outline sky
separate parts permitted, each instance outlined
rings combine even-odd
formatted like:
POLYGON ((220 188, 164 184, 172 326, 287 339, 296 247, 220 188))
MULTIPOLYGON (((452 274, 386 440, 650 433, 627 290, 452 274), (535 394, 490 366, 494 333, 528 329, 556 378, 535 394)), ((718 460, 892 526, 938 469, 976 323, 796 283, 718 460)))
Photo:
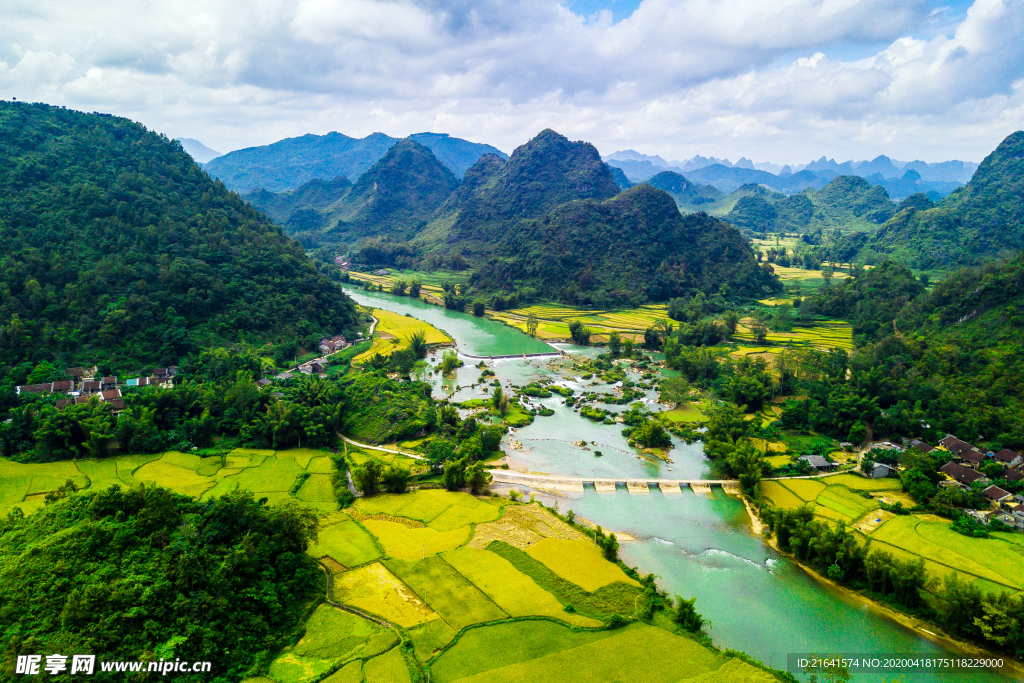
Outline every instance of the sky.
POLYGON ((1005 136, 1024 127, 1024 0, 653 0, 178 0, 172 3, 149 0, 0 0, 0 96, 127 116, 171 137, 190 137, 223 152, 310 133, 340 132, 357 138, 378 131, 397 137, 428 130, 488 143, 509 153, 545 128, 594 143, 604 155, 627 148, 671 160, 705 156, 799 165, 820 157, 869 160, 882 153, 896 159, 981 161, 1005 136))

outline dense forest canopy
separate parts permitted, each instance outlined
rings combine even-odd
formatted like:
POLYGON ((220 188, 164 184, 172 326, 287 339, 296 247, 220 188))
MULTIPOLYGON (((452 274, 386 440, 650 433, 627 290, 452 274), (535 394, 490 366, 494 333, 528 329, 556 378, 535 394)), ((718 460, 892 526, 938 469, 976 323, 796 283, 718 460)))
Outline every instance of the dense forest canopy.
POLYGON ((105 363, 118 366, 175 363, 190 353, 220 341, 264 342, 320 333, 353 333, 358 325, 353 303, 308 261, 300 245, 286 237, 278 227, 200 169, 178 144, 127 119, 36 104, 0 102, 0 182, 5 190, 0 196, 0 375, 18 384, 38 361, 105 363))
POLYGON ((1024 247, 1024 131, 1018 131, 1007 137, 981 164, 967 185, 955 191, 932 208, 905 207, 884 225, 873 238, 870 247, 880 253, 886 253, 914 267, 929 269, 975 264, 992 258, 1011 257, 1024 247))
POLYGON ((757 265, 749 245, 731 226, 702 214, 682 217, 670 195, 645 183, 620 193, 614 179, 592 144, 571 141, 548 129, 516 150, 507 163, 487 156, 467 172, 463 185, 436 215, 434 220, 413 243, 434 257, 463 257, 477 269, 471 282, 480 291, 529 291, 567 303, 598 306, 635 305, 650 300, 661 300, 698 290, 746 296, 770 294, 778 286, 770 271, 757 265))
MULTIPOLYGON (((304 508, 266 505, 247 493, 232 493, 203 502, 156 487, 113 488, 69 496, 23 519, 16 514, 0 521, 0 636, 4 643, 3 666, 12 672, 17 654, 99 654, 107 660, 168 660, 210 661, 217 669, 200 676, 178 676, 176 680, 237 681, 256 674, 267 656, 287 644, 308 604, 319 592, 317 565, 304 551, 316 537, 317 515, 304 508)), ((92 677, 98 681, 124 681, 124 673, 102 673, 98 667, 92 677)))

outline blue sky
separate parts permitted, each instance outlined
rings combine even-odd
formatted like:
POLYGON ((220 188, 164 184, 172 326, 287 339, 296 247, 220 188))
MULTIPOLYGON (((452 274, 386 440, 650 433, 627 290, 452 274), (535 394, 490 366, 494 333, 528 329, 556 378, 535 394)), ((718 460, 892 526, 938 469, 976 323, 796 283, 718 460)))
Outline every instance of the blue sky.
POLYGON ((360 137, 379 130, 395 136, 424 131, 442 132, 495 145, 509 152, 546 127, 595 143, 604 154, 626 148, 679 160, 697 154, 794 164, 820 157, 979 160, 1024 122, 1024 0, 933 1, 929 0, 274 0, 179 0, 175 3, 133 3, 128 1, 7 0, 0 28, 0 95, 128 116, 169 135, 194 138, 221 152, 298 135, 336 131, 360 137))

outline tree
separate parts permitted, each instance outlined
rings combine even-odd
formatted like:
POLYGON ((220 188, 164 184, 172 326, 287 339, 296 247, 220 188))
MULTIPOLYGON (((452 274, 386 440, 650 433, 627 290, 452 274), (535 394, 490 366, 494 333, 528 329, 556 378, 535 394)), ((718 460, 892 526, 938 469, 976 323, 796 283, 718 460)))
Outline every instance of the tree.
POLYGON ((422 359, 426 357, 428 347, 426 339, 426 334, 424 330, 420 329, 415 331, 406 338, 409 343, 409 347, 415 355, 416 359, 422 359))
POLYGON ((683 378, 664 378, 658 383, 659 397, 660 401, 675 407, 687 400, 690 390, 689 384, 683 378))
POLYGON ((408 469, 397 465, 389 465, 383 472, 381 476, 381 484, 386 492, 398 494, 406 492, 410 473, 408 469))
POLYGON ((420 293, 421 289, 421 283, 418 281, 413 281, 409 287, 409 293, 411 297, 415 298, 419 298, 420 293))
POLYGON ((733 310, 727 311, 723 317, 724 324, 729 333, 730 337, 734 335, 738 326, 739 320, 739 316, 737 312, 733 310))
POLYGON ((443 375, 449 375, 453 373, 455 369, 461 365, 456 353, 453 351, 449 350, 444 352, 442 360, 441 369, 443 375))
POLYGON ((492 406, 496 409, 500 409, 502 402, 505 397, 502 387, 499 385, 494 387, 491 397, 492 406))
POLYGON ((672 616, 674 622, 684 630, 691 633, 699 633, 703 631, 705 626, 711 623, 695 610, 696 597, 687 600, 676 594, 676 609, 672 616))
POLYGON ((466 484, 474 495, 478 495, 484 491, 491 480, 491 476, 486 470, 483 462, 478 461, 468 466, 465 470, 464 479, 466 484))
POLYGON ((477 317, 483 317, 485 314, 485 304, 481 301, 476 301, 473 305, 473 315, 477 317))
POLYGON ((352 470, 352 478, 355 485, 365 496, 370 496, 374 495, 378 492, 381 479, 383 472, 383 465, 377 460, 370 459, 365 463, 357 467, 352 470))
POLYGON ((450 491, 456 491, 462 489, 465 484, 465 466, 461 461, 451 460, 444 465, 443 479, 445 487, 450 491))
POLYGON ((591 330, 578 321, 573 321, 569 323, 569 331, 572 342, 578 345, 585 346, 589 345, 591 330))
POLYGON ((608 338, 608 343, 609 353, 614 357, 619 357, 621 350, 621 340, 620 335, 616 332, 611 332, 608 338))
POLYGON ((539 322, 535 314, 531 312, 528 316, 526 322, 526 333, 532 337, 536 337, 537 333, 538 327, 539 322))

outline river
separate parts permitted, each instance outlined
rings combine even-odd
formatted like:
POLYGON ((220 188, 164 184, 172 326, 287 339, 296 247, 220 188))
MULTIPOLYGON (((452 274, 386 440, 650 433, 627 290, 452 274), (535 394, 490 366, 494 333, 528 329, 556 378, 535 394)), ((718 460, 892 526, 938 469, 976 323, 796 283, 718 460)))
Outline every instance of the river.
MULTIPOLYGON (((786 670, 788 653, 957 654, 888 618, 866 602, 818 582, 753 533, 743 503, 715 488, 710 496, 693 493, 665 494, 654 488, 649 495, 633 495, 622 489, 613 494, 598 494, 589 486, 581 497, 555 499, 562 511, 569 509, 603 527, 629 533, 638 540, 621 544, 620 555, 627 564, 657 575, 662 588, 685 597, 697 597, 697 609, 712 622, 709 633, 717 646, 743 651, 773 667, 786 670)), ((555 411, 554 416, 537 418, 514 434, 526 451, 510 451, 511 458, 529 470, 562 475, 677 479, 712 478, 710 463, 703 456, 701 445, 676 442, 667 462, 644 457, 628 445, 619 425, 594 424, 575 413, 557 396, 533 401, 555 411), (572 442, 587 441, 587 451, 572 442)), ((345 289, 360 304, 412 315, 446 331, 456 342, 460 352, 478 356, 551 351, 552 347, 497 322, 447 310, 404 297, 349 288, 345 289)), ((556 376, 562 386, 600 390, 571 372, 573 354, 594 354, 596 350, 559 344, 570 360, 507 360, 487 362, 503 383, 523 384, 532 379, 556 376)), ((469 359, 453 379, 442 382, 430 376, 441 391, 457 400, 485 396, 479 387, 471 387, 481 372, 469 359)), ((996 673, 907 674, 904 679, 922 683, 964 681, 1004 683, 1015 679, 996 673)), ((856 673, 853 681, 876 682, 901 679, 897 674, 856 673)), ((651 408, 658 408, 648 393, 651 408)))

